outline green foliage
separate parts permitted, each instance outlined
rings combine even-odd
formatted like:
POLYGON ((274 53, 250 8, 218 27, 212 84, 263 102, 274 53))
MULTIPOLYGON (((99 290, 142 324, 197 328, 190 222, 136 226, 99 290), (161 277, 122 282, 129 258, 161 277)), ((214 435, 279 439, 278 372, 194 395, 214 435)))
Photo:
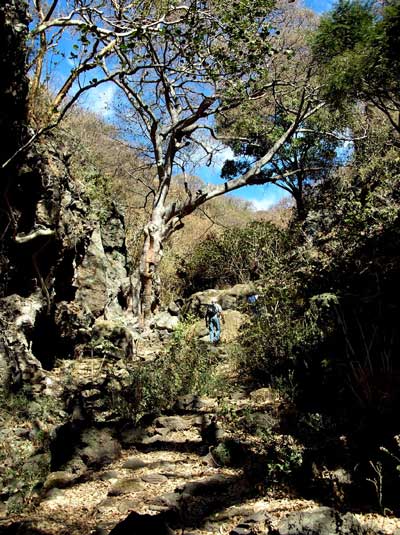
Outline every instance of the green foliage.
POLYGON ((229 429, 231 436, 236 439, 226 439, 212 450, 212 455, 218 463, 224 466, 237 466, 246 461, 241 439, 248 443, 254 441, 258 459, 257 466, 258 478, 260 478, 260 469, 264 475, 268 484, 290 479, 297 473, 303 463, 304 446, 291 435, 278 434, 275 428, 278 420, 272 415, 268 415, 262 410, 255 411, 251 405, 241 410, 240 414, 230 406, 220 406, 219 418, 224 422, 224 428, 229 429))
POLYGON ((380 426, 396 430, 393 413, 400 397, 396 355, 400 344, 396 322, 398 307, 397 279, 400 268, 398 250, 400 243, 399 226, 399 152, 388 127, 382 122, 380 114, 371 113, 369 135, 356 143, 347 168, 329 176, 306 192, 306 201, 310 210, 302 230, 302 238, 293 247, 291 255, 280 255, 274 272, 260 267, 262 276, 258 283, 260 313, 243 332, 239 361, 245 375, 260 385, 272 385, 296 402, 312 407, 314 411, 353 421, 355 427, 366 428, 377 418, 380 426), (364 410, 362 421, 358 415, 364 410))
POLYGON ((220 380, 214 369, 219 362, 218 354, 209 351, 208 345, 193 339, 188 338, 188 332, 193 318, 189 318, 184 322, 180 324, 174 334, 170 344, 154 361, 134 366, 130 369, 128 381, 125 388, 109 392, 111 408, 121 416, 137 421, 143 415, 149 413, 158 413, 172 408, 179 396, 189 394, 203 395, 208 394, 214 394, 221 386, 220 380))
POLYGON ((111 211, 111 205, 115 196, 113 189, 112 181, 108 178, 98 169, 88 164, 78 174, 85 183, 85 191, 90 198, 91 206, 94 211, 94 213, 101 223, 105 223, 111 211))
POLYGON ((307 117, 301 115, 301 111, 304 106, 309 110, 314 107, 321 95, 309 46, 306 37, 314 25, 314 19, 304 10, 297 6, 290 6, 290 12, 283 17, 283 22, 277 20, 279 39, 287 53, 290 49, 291 54, 280 54, 270 67, 275 70, 276 85, 271 95, 266 92, 264 97, 256 100, 244 101, 236 108, 219 117, 217 123, 219 131, 229 139, 228 143, 235 153, 236 159, 225 161, 221 175, 224 179, 231 180, 245 173, 259 160, 271 151, 274 155, 257 173, 253 183, 273 183, 292 195, 296 203, 298 220, 304 220, 307 209, 304 201, 305 189, 324 178, 338 159, 336 149, 339 143, 333 136, 321 136, 320 132, 337 130, 341 122, 335 113, 328 114, 322 109, 317 109, 307 117), (294 121, 298 123, 299 131, 287 136, 284 143, 276 150, 276 144, 286 132, 289 132, 294 121), (312 93, 314 98, 305 106, 305 102, 312 93), (280 84, 283 88, 291 86, 293 90, 280 89, 280 84), (297 118, 295 110, 300 110, 297 118))
POLYGON ((313 49, 316 57, 325 68, 323 72, 326 93, 335 105, 343 102, 344 98, 354 97, 359 90, 365 73, 362 63, 362 55, 365 47, 371 35, 373 24, 373 16, 370 4, 345 0, 339 2, 334 11, 322 18, 319 30, 314 37, 313 49))
POLYGON ((277 288, 264 288, 263 295, 260 300, 260 314, 254 318, 251 324, 243 331, 241 341, 241 350, 239 354, 239 364, 241 368, 249 377, 256 378, 259 385, 270 385, 280 390, 282 394, 292 399, 296 393, 296 385, 293 379, 295 371, 303 361, 316 351, 325 336, 318 321, 318 312, 314 306, 304 307, 303 302, 299 299, 300 295, 299 287, 292 281, 292 286, 277 288))
POLYGON ((224 443, 220 443, 217 447, 213 449, 213 456, 216 460, 218 464, 218 465, 225 466, 232 466, 232 460, 230 451, 228 446, 224 443))
POLYGON ((19 422, 37 419, 44 421, 58 419, 63 416, 63 407, 61 401, 53 396, 43 395, 39 398, 37 397, 33 398, 30 386, 26 384, 19 393, 12 393, 6 394, 0 390, 0 398, 3 414, 7 417, 14 418, 19 422))
POLYGON ((189 292, 222 285, 242 283, 257 279, 265 272, 273 273, 279 265, 280 257, 289 246, 290 239, 286 232, 267 222, 253 222, 241 228, 226 229, 220 236, 213 236, 200 243, 195 249, 191 258, 182 263, 187 288, 189 292))
POLYGON ((326 63, 330 62, 332 58, 346 51, 355 49, 361 41, 369 36, 373 22, 373 14, 371 8, 371 2, 364 2, 348 0, 340 0, 333 11, 322 17, 319 29, 314 38, 314 51, 322 62, 326 63))
POLYGON ((234 439, 226 439, 219 443, 216 447, 212 449, 212 455, 217 464, 221 466, 225 466, 229 467, 238 466, 242 465, 244 461, 244 451, 242 445, 234 439))
MULTIPOLYGON (((338 159, 336 152, 339 142, 330 137, 316 136, 315 132, 328 128, 339 121, 333 115, 328 121, 315 116, 301 126, 310 131, 293 136, 288 142, 284 143, 280 150, 273 159, 273 164, 262 170, 259 175, 265 183, 273 183, 292 195, 296 205, 297 219, 302 221, 306 218, 307 209, 305 200, 307 191, 314 184, 324 179, 338 159)), ((249 156, 258 158, 262 157, 290 124, 290 120, 277 114, 273 118, 269 117, 268 122, 264 122, 264 128, 259 131, 253 126, 259 121, 255 120, 249 125, 241 125, 240 134, 248 140, 234 145, 236 152, 240 157, 236 160, 226 160, 222 168, 221 177, 229 180, 241 175, 250 169, 251 163, 249 156), (274 123, 274 130, 270 128, 269 121, 274 123), (267 134, 264 130, 269 130, 267 134)))
MULTIPOLYGON (((296 248, 297 264, 295 270, 301 284, 294 285, 290 298, 293 307, 282 317, 288 328, 282 327, 280 332, 288 355, 293 348, 297 356, 294 377, 297 402, 347 424, 357 436, 354 442, 360 449, 352 454, 363 456, 363 448, 372 454, 387 433, 399 433, 395 415, 400 398, 399 367, 396 356, 400 346, 397 323, 399 296, 396 283, 400 269, 399 248, 400 242, 399 225, 399 152, 380 114, 370 114, 371 128, 367 137, 356 143, 348 168, 332 176, 308 192, 310 211, 303 228, 307 239, 296 248), (306 318, 307 308, 312 312, 311 330, 300 329, 301 334, 309 332, 312 337, 297 338, 298 331, 293 332, 291 319, 306 318), (290 335, 291 345, 285 343, 285 335, 290 335)), ((287 377, 293 368, 288 360, 287 377)))
POLYGON ((253 88, 257 82, 261 73, 265 72, 265 57, 271 50, 271 43, 267 38, 270 31, 269 15, 273 6, 273 1, 243 0, 231 3, 224 0, 207 5, 211 16, 206 15, 202 4, 192 4, 191 8, 181 24, 163 27, 159 37, 163 42, 162 46, 170 48, 173 55, 179 58, 180 66, 185 65, 190 71, 189 79, 196 75, 199 82, 216 84, 222 77, 229 88, 225 94, 225 98, 236 98, 240 95, 244 96, 246 89, 253 88))
POLYGON ((23 512, 34 505, 35 497, 37 498, 37 493, 46 477, 50 471, 50 454, 32 456, 32 452, 28 452, 17 443, 13 445, 15 447, 14 456, 8 455, 5 457, 1 456, 0 459, 3 465, 2 474, 3 487, 1 490, 2 494, 8 496, 7 503, 7 512, 13 514, 18 514, 23 512))
POLYGON ((304 447, 290 435, 274 435, 267 445, 266 460, 266 471, 268 480, 274 482, 293 477, 299 470, 303 463, 303 459, 304 447))
POLYGON ((319 30, 313 38, 313 48, 314 54, 321 68, 321 76, 324 82, 324 92, 335 107, 351 99, 363 99, 371 101, 385 113, 392 125, 399 131, 398 121, 391 115, 399 111, 399 106, 396 97, 400 89, 400 63, 398 51, 400 44, 400 5, 397 1, 390 2, 381 10, 372 2, 341 0, 332 11, 322 18, 319 30))

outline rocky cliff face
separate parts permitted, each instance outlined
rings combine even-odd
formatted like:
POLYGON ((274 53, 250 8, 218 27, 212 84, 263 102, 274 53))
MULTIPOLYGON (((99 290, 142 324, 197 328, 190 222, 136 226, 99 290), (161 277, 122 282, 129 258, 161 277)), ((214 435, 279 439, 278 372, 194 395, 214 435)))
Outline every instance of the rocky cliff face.
POLYGON ((27 80, 24 73, 26 51, 24 45, 27 29, 27 18, 22 3, 9 0, 0 9, 2 64, 0 111, 0 129, 7 133, 6 140, 0 147, 1 168, 0 246, 0 386, 16 389, 27 383, 40 390, 45 383, 45 370, 53 367, 57 358, 73 357, 77 348, 90 342, 92 328, 96 321, 118 321, 134 331, 135 322, 128 310, 130 282, 125 241, 124 219, 117 206, 100 222, 93 213, 83 185, 77 182, 70 172, 68 147, 62 146, 52 134, 41 139, 3 168, 4 163, 20 148, 30 135, 27 119, 27 80))

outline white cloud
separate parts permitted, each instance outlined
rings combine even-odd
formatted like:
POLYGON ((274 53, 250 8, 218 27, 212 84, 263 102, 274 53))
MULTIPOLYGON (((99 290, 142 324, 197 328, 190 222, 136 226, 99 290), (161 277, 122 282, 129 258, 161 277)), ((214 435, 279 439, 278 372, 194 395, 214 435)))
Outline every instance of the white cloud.
POLYGON ((264 197, 260 199, 251 200, 251 204, 254 210, 257 211, 265 211, 271 208, 276 202, 276 198, 271 196, 267 196, 269 197, 264 197))
POLYGON ((104 118, 109 118, 113 113, 113 103, 116 91, 116 86, 111 83, 107 83, 91 89, 87 93, 87 95, 83 102, 83 106, 88 109, 88 110, 101 116, 104 118))
POLYGON ((219 148, 215 148, 216 152, 214 157, 213 158, 212 165, 217 168, 221 169, 225 161, 229 159, 232 160, 235 156, 231 148, 220 144, 219 148))
POLYGON ((219 174, 224 163, 228 159, 234 159, 234 153, 229 147, 218 141, 210 137, 204 135, 198 138, 201 144, 195 145, 189 156, 191 166, 195 169, 207 165, 211 172, 216 172, 219 174), (212 157, 210 161, 210 154, 212 154, 212 157))
POLYGON ((290 202, 291 196, 286 192, 277 186, 272 184, 268 184, 261 188, 258 186, 251 186, 247 188, 248 192, 246 194, 246 200, 249 201, 254 211, 266 211, 276 205, 284 199, 290 202))

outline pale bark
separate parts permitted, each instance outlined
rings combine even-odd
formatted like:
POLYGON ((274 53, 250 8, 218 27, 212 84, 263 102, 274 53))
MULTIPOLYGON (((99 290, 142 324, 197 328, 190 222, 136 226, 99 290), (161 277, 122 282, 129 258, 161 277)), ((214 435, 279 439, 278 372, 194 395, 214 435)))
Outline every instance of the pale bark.
POLYGON ((147 224, 144 230, 144 242, 140 262, 140 296, 141 316, 145 321, 149 319, 158 305, 158 299, 156 293, 158 268, 162 258, 163 238, 163 225, 161 219, 156 211, 153 215, 151 222, 147 224))

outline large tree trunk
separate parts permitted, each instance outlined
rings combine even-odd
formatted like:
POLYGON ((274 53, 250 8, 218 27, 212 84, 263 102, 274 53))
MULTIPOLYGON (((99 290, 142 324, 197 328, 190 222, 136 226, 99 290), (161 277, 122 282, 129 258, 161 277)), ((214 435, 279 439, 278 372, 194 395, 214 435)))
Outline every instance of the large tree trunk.
MULTIPOLYGON (((173 158, 176 151, 176 145, 169 152, 169 165, 159 166, 159 188, 155 193, 155 198, 150 222, 144 228, 144 242, 140 261, 139 294, 140 307, 139 314, 144 324, 149 320, 159 304, 159 291, 158 270, 163 254, 163 246, 165 242, 172 234, 183 226, 182 219, 192 213, 198 207, 219 196, 239 189, 248 185, 263 184, 267 182, 262 177, 261 171, 272 159, 284 144, 291 137, 302 120, 307 118, 317 112, 324 104, 319 104, 312 109, 302 113, 302 105, 299 109, 298 115, 287 129, 268 151, 265 155, 258 160, 246 173, 221 185, 208 187, 203 191, 199 190, 194 196, 190 191, 183 202, 174 202, 167 206, 167 198, 171 182, 173 166, 173 158)), ((154 141, 156 160, 162 162, 163 158, 160 140, 155 137, 154 141)))
POLYGON ((162 258, 163 252, 163 246, 165 235, 165 226, 160 209, 154 209, 151 220, 144 228, 144 242, 140 262, 140 316, 144 322, 148 321, 159 305, 160 298, 159 291, 158 268, 162 258))

